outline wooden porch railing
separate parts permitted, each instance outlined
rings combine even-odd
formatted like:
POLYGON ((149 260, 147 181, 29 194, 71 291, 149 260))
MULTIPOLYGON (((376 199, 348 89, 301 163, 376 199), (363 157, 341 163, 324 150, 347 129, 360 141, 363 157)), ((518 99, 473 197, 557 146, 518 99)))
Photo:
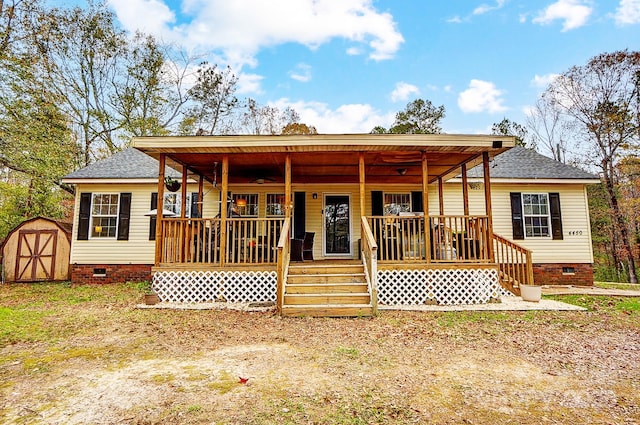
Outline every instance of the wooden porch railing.
POLYGON ((534 283, 531 251, 512 242, 498 235, 493 235, 494 250, 497 262, 499 266, 499 279, 503 287, 517 295, 520 295, 520 285, 524 284, 533 285, 534 283))
POLYGON ((371 298, 372 310, 372 315, 377 316, 378 307, 377 286, 377 255, 378 247, 366 217, 361 217, 362 257, 366 277, 371 298))
POLYGON ((290 259, 290 223, 287 219, 283 224, 277 245, 277 278, 276 297, 276 301, 278 312, 282 313, 282 309, 284 297, 286 281, 290 259))
POLYGON ((280 216, 273 218, 231 218, 227 220, 227 241, 224 253, 220 253, 220 230, 221 220, 217 218, 168 218, 163 220, 161 235, 163 239, 163 248, 159 262, 163 264, 189 263, 212 264, 220 264, 222 258, 227 265, 252 263, 259 264, 276 264, 276 247, 284 221, 280 216))
POLYGON ((378 246, 378 262, 422 262, 426 261, 425 229, 429 229, 429 261, 436 263, 464 262, 473 263, 486 263, 491 261, 489 246, 490 242, 488 220, 488 216, 429 216, 427 220, 429 225, 425 226, 425 217, 412 215, 410 216, 383 216, 367 217, 373 237, 378 246))

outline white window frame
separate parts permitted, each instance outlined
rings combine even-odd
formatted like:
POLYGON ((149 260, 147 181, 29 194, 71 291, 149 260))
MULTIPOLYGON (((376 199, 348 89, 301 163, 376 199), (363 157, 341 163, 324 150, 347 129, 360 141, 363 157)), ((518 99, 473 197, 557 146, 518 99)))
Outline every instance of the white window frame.
MULTIPOLYGON (((116 239, 118 234, 118 228, 120 204, 120 193, 104 192, 91 193, 90 222, 89 235, 90 239, 116 239), (106 214, 102 213, 95 213, 94 209, 96 206, 96 198, 105 196, 115 196, 116 200, 115 206, 116 208, 115 214, 109 213, 106 214), (113 227, 114 231, 113 235, 102 235, 105 226, 102 223, 99 225, 94 223, 95 219, 106 219, 114 218, 115 222, 113 227), (102 229, 100 232, 96 233, 96 227, 101 227, 102 229)), ((113 204, 109 203, 110 207, 113 204)), ((106 226, 108 228, 112 226, 106 226)))
POLYGON ((259 217, 259 209, 260 197, 258 193, 233 193, 232 198, 236 211, 240 216, 245 217, 259 217), (243 199, 247 200, 247 205, 244 207, 238 207, 236 203, 238 199, 243 199), (255 214, 247 214, 246 212, 251 209, 255 210, 255 214), (255 197, 255 203, 249 203, 249 199, 255 197))
POLYGON ((383 215, 400 215, 401 212, 412 212, 411 197, 411 192, 383 192, 383 215), (398 202, 400 197, 407 197, 407 202, 398 202), (387 202, 387 196, 391 197, 391 202, 387 202), (391 208, 392 204, 396 207, 391 208))
POLYGON ((552 229, 549 193, 521 193, 522 213, 523 230, 525 239, 552 239, 552 229), (525 204, 525 197, 530 197, 532 196, 543 196, 546 200, 546 204, 538 203, 534 204, 530 202, 525 204), (528 230, 530 228, 543 228, 546 227, 547 231, 547 235, 541 234, 537 235, 532 233, 530 236, 528 230), (537 219, 546 219, 546 226, 540 225, 536 226, 528 225, 528 219, 534 220, 537 219), (538 211, 538 212, 531 211, 527 212, 527 206, 533 207, 546 205, 546 214, 538 211))
POLYGON ((283 193, 268 193, 266 194, 265 217, 285 217, 286 199, 286 195, 283 193), (280 214, 276 214, 270 213, 269 208, 270 205, 280 205, 280 214), (282 199, 282 202, 270 202, 270 197, 275 197, 278 199, 282 199))
MULTIPOLYGON (((177 192, 175 193, 164 193, 163 208, 164 209, 171 211, 175 214, 176 217, 180 217, 181 213, 182 197, 182 192, 177 192), (175 202, 169 202, 171 197, 175 197, 175 202)), ((188 191, 186 199, 186 212, 185 217, 190 218, 191 216, 191 193, 188 191)))

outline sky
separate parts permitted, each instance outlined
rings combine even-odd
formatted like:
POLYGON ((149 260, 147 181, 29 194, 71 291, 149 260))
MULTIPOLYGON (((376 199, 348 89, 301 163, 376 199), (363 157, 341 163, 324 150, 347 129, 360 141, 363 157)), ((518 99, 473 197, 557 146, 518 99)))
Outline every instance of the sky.
POLYGON ((390 127, 396 112, 403 110, 410 101, 420 98, 445 107, 446 115, 442 123, 443 132, 461 134, 489 133, 492 125, 506 118, 524 125, 527 111, 555 76, 574 66, 583 65, 597 54, 625 49, 640 50, 640 0, 258 0, 107 0, 126 31, 140 30, 155 35, 162 41, 177 43, 221 66, 230 65, 239 79, 238 96, 282 108, 291 106, 300 114, 302 122, 316 127, 319 133, 366 133, 378 125, 390 127))

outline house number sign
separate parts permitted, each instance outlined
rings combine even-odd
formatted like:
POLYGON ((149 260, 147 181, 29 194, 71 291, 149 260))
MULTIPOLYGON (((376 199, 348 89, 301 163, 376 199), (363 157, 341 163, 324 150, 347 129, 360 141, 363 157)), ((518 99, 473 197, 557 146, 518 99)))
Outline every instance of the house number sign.
POLYGON ((573 230, 568 232, 569 236, 581 236, 583 233, 583 231, 581 230, 573 230))

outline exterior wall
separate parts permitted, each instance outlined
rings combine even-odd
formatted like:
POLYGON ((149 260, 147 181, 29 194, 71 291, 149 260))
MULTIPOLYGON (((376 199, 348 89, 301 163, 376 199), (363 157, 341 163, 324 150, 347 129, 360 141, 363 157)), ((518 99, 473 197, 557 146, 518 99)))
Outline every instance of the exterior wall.
MULTIPOLYGON (((76 189, 71 254, 70 264, 154 264, 155 241, 149 239, 150 218, 144 215, 150 210, 152 192, 157 192, 157 185, 151 184, 79 184, 76 189), (114 238, 97 238, 86 240, 77 240, 80 192, 103 193, 132 193, 130 220, 129 240, 119 241, 114 238)), ((217 208, 218 190, 206 193, 208 189, 205 187, 205 202, 203 206, 203 216, 212 217, 219 213, 216 209, 215 214, 212 208, 217 208)), ((197 184, 190 184, 187 192, 198 192, 197 184)))
MULTIPOLYGON (((593 260, 590 225, 586 189, 584 184, 506 184, 493 180, 491 189, 492 195, 493 228, 495 233, 524 247, 531 250, 533 263, 575 263, 592 264, 593 260), (533 193, 541 193, 558 192, 560 196, 563 236, 563 240, 554 240, 550 237, 513 240, 511 215, 510 192, 533 193)), ((445 214, 462 214, 463 210, 462 199, 462 188, 457 184, 452 183, 445 185, 444 197, 445 201, 445 214)), ((482 185, 479 190, 469 190, 469 196, 470 214, 484 214, 484 191, 482 185)), ((432 215, 438 210, 436 194, 435 205, 430 197, 430 211, 432 215)))
MULTIPOLYGON (((14 282, 16 278, 15 268, 18 254, 19 236, 20 230, 29 230, 33 231, 40 230, 52 230, 57 232, 56 244, 55 261, 53 272, 53 280, 59 281, 68 280, 69 276, 70 243, 68 234, 64 231, 55 223, 47 219, 40 218, 32 220, 26 221, 14 229, 8 236, 4 243, 2 255, 3 259, 4 278, 8 282, 14 282)), ((51 246, 45 251, 51 253, 51 246)))
POLYGON ((71 279, 74 284, 107 284, 131 281, 151 281, 151 264, 73 264, 72 267, 71 279))
POLYGON ((593 286, 593 269, 592 264, 578 263, 547 263, 545 264, 538 263, 533 264, 534 274, 534 280, 536 284, 545 285, 572 285, 593 286), (572 273, 569 269, 573 269, 572 273))

